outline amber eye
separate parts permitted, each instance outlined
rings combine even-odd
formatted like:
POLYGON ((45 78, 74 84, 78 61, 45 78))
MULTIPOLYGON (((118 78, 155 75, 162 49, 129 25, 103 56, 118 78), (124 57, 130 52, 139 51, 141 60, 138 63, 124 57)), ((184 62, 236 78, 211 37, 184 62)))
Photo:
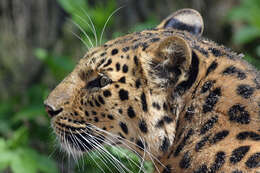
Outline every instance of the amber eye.
POLYGON ((113 82, 112 81, 109 77, 108 77, 104 75, 100 76, 102 75, 99 76, 93 80, 88 83, 86 87, 88 89, 101 88, 113 82))
POLYGON ((111 79, 106 76, 102 76, 100 79, 100 87, 103 87, 111 83, 113 81, 111 79))

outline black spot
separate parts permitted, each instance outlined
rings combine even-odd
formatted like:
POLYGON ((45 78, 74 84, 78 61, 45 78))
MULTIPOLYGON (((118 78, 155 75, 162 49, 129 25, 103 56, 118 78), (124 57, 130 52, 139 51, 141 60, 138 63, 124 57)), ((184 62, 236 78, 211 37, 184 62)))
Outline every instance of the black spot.
POLYGON ((125 64, 124 63, 122 71, 125 73, 129 72, 128 71, 128 66, 125 64))
POLYGON ((146 97, 145 93, 142 93, 141 98, 142 108, 144 112, 147 112, 148 110, 147 106, 146 97))
POLYGON ((189 154, 189 152, 186 152, 181 160, 179 164, 180 168, 185 169, 189 168, 191 163, 191 158, 189 154))
POLYGON ((156 124, 156 127, 159 128, 163 127, 164 125, 164 120, 162 119, 160 120, 158 120, 156 124))
POLYGON ((128 134, 128 128, 126 124, 124 122, 120 122, 119 124, 121 128, 125 134, 128 134))
POLYGON ((103 59, 98 63, 97 67, 100 67, 105 61, 105 59, 103 59))
POLYGON ((126 82, 126 78, 125 77, 121 77, 118 81, 122 83, 125 83, 126 82))
POLYGON ((162 173, 171 173, 171 166, 170 165, 166 165, 165 168, 164 168, 162 173))
POLYGON ((197 50, 207 58, 208 58, 208 51, 203 48, 198 46, 194 46, 194 50, 195 48, 197 50))
POLYGON ((123 113, 122 109, 118 109, 118 111, 121 115, 123 113))
POLYGON ((203 106, 203 113, 206 113, 212 111, 216 103, 218 102, 219 96, 221 96, 221 90, 219 87, 215 89, 211 92, 209 94, 206 99, 205 104, 203 106))
POLYGON ((164 101, 163 106, 164 111, 167 111, 168 109, 168 107, 166 103, 164 101))
POLYGON ((215 135, 211 140, 210 142, 213 144, 214 144, 222 140, 226 137, 228 136, 229 132, 230 131, 224 130, 222 131, 221 131, 215 134, 215 135))
POLYGON ((216 156, 215 161, 212 166, 211 166, 209 171, 210 173, 214 173, 220 169, 223 165, 225 162, 225 153, 222 151, 221 151, 217 153, 216 156))
POLYGON ((138 60, 137 56, 134 56, 134 62, 137 67, 138 65, 138 60))
POLYGON ((240 170, 235 170, 233 171, 231 172, 233 173, 244 173, 240 170))
POLYGON ((209 67, 208 68, 206 74, 206 76, 210 73, 212 72, 217 68, 218 64, 217 62, 213 61, 209 67))
POLYGON ((97 115, 97 112, 96 111, 92 111, 92 115, 97 115))
POLYGON ((144 145, 142 141, 141 140, 137 140, 137 142, 136 143, 139 148, 139 149, 144 150, 144 145))
POLYGON ((91 107, 94 107, 94 104, 90 101, 87 102, 89 103, 91 107))
POLYGON ((103 93, 104 96, 106 97, 110 97, 112 95, 110 91, 109 90, 105 90, 103 93))
POLYGON ((116 70, 119 71, 120 71, 120 63, 116 63, 116 70))
POLYGON ((137 79, 135 83, 135 85, 137 89, 141 86, 141 82, 140 79, 137 79))
POLYGON ((209 91, 215 82, 214 80, 208 80, 210 81, 206 81, 202 87, 201 89, 201 93, 205 93, 205 92, 209 91))
POLYGON ((100 96, 99 94, 98 99, 101 104, 105 104, 105 102, 102 96, 100 96))
POLYGON ((188 73, 189 77, 187 80, 182 82, 176 86, 174 92, 180 94, 178 95, 182 95, 186 90, 190 89, 196 80, 197 76, 198 76, 199 66, 199 60, 197 56, 193 51, 192 54, 192 60, 190 68, 188 73))
POLYGON ((202 147, 206 145, 205 144, 209 141, 209 137, 210 135, 206 136, 204 136, 195 146, 195 151, 198 152, 199 152, 202 147))
POLYGON ((152 106, 158 110, 160 110, 161 107, 160 107, 159 103, 155 102, 154 103, 153 101, 152 106))
POLYGON ((216 122, 217 124, 218 118, 216 115, 215 117, 213 117, 210 119, 205 123, 203 125, 200 130, 200 135, 202 135, 206 133, 213 127, 216 122))
POLYGON ((127 110, 127 113, 130 118, 134 118, 136 115, 136 114, 132 106, 129 106, 127 110))
POLYGON ((123 53, 124 52, 127 52, 130 48, 129 47, 126 47, 122 48, 123 53))
POLYGON ((145 51, 149 46, 149 44, 145 42, 143 43, 142 44, 142 48, 143 46, 142 50, 145 51))
POLYGON ((195 112, 194 108, 195 110, 194 105, 193 107, 192 105, 188 107, 186 112, 184 116, 184 117, 187 121, 191 121, 191 120, 195 113, 195 112))
POLYGON ((186 143, 191 136, 192 136, 194 132, 193 129, 190 129, 187 134, 186 134, 181 142, 177 147, 175 151, 174 156, 177 157, 186 144, 186 143))
POLYGON ((169 147, 170 143, 169 139, 166 137, 164 137, 162 144, 160 147, 160 150, 164 152, 167 152, 169 147))
POLYGON ((160 38, 153 38, 149 40, 151 41, 149 42, 153 42, 151 43, 156 42, 160 40, 160 38))
POLYGON ((102 56, 103 56, 107 54, 107 52, 104 52, 99 55, 102 56))
POLYGON ((243 131, 245 132, 241 132, 235 137, 239 140, 244 140, 248 138, 251 140, 258 141, 260 141, 260 135, 254 132, 250 131, 243 131))
POLYGON ((198 166, 200 167, 193 172, 194 173, 208 173, 208 169, 206 165, 204 164, 200 166, 198 166))
POLYGON ((254 87, 253 89, 251 86, 244 84, 242 84, 238 86, 236 91, 237 93, 237 94, 246 99, 250 98, 254 91, 254 87))
POLYGON ((98 117, 94 117, 94 121, 96 122, 100 122, 99 121, 98 117))
POLYGON ((218 57, 223 55, 220 50, 219 50, 216 48, 209 48, 209 49, 212 53, 214 56, 218 57))
POLYGON ((249 151, 250 147, 251 146, 242 146, 240 147, 239 147, 232 151, 232 154, 230 158, 230 162, 233 164, 235 164, 241 161, 248 151, 249 151))
POLYGON ((107 62, 103 67, 105 67, 109 66, 112 62, 111 58, 110 60, 109 58, 107 62))
POLYGON ((247 163, 245 163, 248 168, 256 168, 260 167, 260 152, 259 152, 257 153, 256 153, 251 156, 250 157, 246 162, 247 163))
POLYGON ((222 71, 223 75, 236 75, 238 79, 242 80, 246 78, 247 77, 245 73, 241 70, 233 66, 231 66, 227 67, 223 72, 222 71))
POLYGON ((89 114, 88 111, 85 111, 85 114, 88 118, 89 114))
POLYGON ((173 120, 171 117, 170 117, 166 115, 166 116, 163 117, 164 122, 168 124, 174 121, 173 120))
POLYGON ((111 51, 111 55, 116 55, 118 53, 118 49, 114 49, 111 51))
POLYGON ((229 110, 228 112, 229 118, 230 121, 235 122, 242 124, 249 124, 250 122, 250 118, 249 113, 244 109, 246 108, 238 104, 237 105, 233 105, 229 110))
POLYGON ((128 100, 128 91, 124 90, 125 89, 120 89, 119 93, 119 97, 121 101, 128 100))
POLYGON ((147 133, 148 132, 147 125, 145 121, 146 120, 140 120, 139 123, 139 128, 143 133, 147 133))
POLYGON ((98 107, 102 106, 100 104, 100 102, 99 104, 97 100, 95 100, 95 105, 98 107))
POLYGON ((107 114, 107 118, 111 120, 115 120, 114 119, 113 115, 109 114, 108 116, 107 114))

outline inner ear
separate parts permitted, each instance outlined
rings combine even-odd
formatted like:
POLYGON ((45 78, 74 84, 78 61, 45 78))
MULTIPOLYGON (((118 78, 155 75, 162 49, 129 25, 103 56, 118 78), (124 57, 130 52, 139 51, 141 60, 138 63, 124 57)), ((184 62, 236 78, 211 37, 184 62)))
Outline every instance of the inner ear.
POLYGON ((167 38, 160 43, 158 47, 155 51, 155 56, 153 60, 152 64, 154 64, 154 68, 152 69, 155 75, 155 78, 160 79, 160 78, 165 80, 168 84, 176 83, 178 81, 183 81, 187 79, 187 74, 188 74, 191 63, 192 57, 192 52, 190 47, 188 43, 182 38, 178 36, 172 36, 168 38, 167 38))
POLYGON ((159 24, 156 28, 171 28, 179 30, 186 31, 196 36, 201 36, 203 32, 204 26, 203 20, 201 15, 200 14, 200 13, 195 10, 191 9, 181 9, 183 10, 178 10, 178 11, 174 13, 169 16, 159 24))

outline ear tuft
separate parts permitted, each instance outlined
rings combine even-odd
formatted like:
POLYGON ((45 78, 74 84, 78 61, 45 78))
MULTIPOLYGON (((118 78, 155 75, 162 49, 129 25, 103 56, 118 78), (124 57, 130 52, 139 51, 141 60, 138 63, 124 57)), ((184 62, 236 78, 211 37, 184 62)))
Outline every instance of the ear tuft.
POLYGON ((195 10, 191 9, 181 9, 183 10, 178 10, 178 11, 169 16, 159 24, 156 28, 171 28, 179 30, 186 31, 196 36, 201 36, 203 32, 204 26, 203 20, 201 15, 200 14, 200 13, 195 10))

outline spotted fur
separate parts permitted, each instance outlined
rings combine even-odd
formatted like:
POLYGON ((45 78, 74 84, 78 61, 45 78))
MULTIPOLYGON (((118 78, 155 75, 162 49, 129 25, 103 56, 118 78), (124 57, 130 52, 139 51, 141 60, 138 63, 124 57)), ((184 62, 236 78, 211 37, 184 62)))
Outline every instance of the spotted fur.
POLYGON ((242 55, 237 54, 222 46, 201 37, 203 30, 203 21, 199 13, 190 9, 183 9, 169 16, 156 28, 126 35, 107 42, 103 45, 89 50, 70 74, 54 89, 45 102, 46 109, 52 120, 52 125, 62 145, 68 152, 77 153, 83 153, 96 148, 97 143, 101 145, 108 143, 125 147, 124 142, 129 141, 128 146, 142 155, 144 151, 152 155, 160 161, 155 161, 156 171, 165 173, 176 172, 196 173, 231 172, 235 173, 246 172, 260 172, 260 77, 259 72, 252 67, 242 59, 242 55))

